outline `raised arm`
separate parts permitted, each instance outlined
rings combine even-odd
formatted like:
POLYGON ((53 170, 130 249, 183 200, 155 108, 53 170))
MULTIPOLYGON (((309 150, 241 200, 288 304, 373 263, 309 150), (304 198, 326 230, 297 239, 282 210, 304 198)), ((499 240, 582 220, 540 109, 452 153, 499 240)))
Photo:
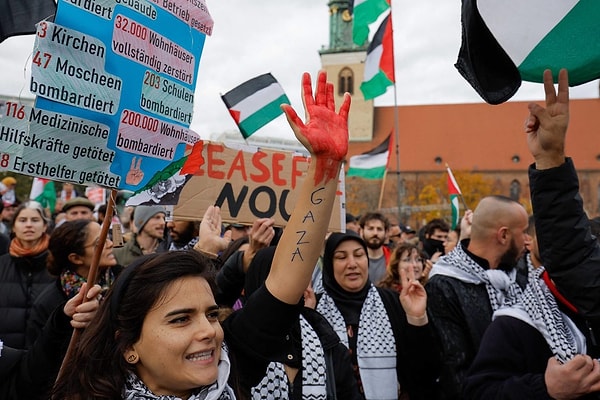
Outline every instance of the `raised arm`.
POLYGON ((528 105, 530 113, 525 127, 529 149, 536 162, 529 168, 530 190, 538 244, 542 262, 559 291, 573 304, 585 318, 593 317, 597 320, 590 327, 598 339, 600 328, 600 269, 600 247, 595 237, 591 235, 589 220, 583 207, 583 202, 580 194, 578 177, 572 160, 566 156, 565 145, 569 116, 569 95, 567 70, 559 71, 558 90, 555 89, 550 71, 544 72, 544 85, 546 101, 545 107, 535 104, 528 105))
POLYGON ((326 83, 326 72, 319 72, 314 97, 311 85, 311 76, 305 72, 302 79, 303 100, 307 122, 302 122, 292 107, 288 105, 281 106, 297 138, 311 154, 311 160, 306 177, 301 187, 298 199, 275 252, 272 268, 266 282, 266 286, 272 295, 283 302, 296 305, 309 283, 323 244, 329 222, 337 188, 339 172, 348 149, 348 114, 350 106, 350 95, 346 93, 338 114, 336 114, 332 84, 326 83))

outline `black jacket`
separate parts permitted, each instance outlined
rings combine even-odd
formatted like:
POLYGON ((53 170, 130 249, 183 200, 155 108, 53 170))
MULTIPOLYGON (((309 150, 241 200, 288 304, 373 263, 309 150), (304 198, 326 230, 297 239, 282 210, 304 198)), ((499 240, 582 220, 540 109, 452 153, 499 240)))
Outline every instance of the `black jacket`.
POLYGON ((559 290, 579 311, 583 316, 597 319, 600 318, 600 246, 596 238, 591 233, 589 221, 583 208, 583 204, 579 191, 579 182, 572 160, 568 157, 565 163, 558 167, 546 170, 536 170, 533 164, 529 167, 529 173, 532 203, 535 219, 537 240, 543 264, 559 290))
MULTIPOLYGON (((55 278, 54 282, 46 287, 35 300, 31 310, 26 329, 26 345, 29 349, 41 333, 43 328, 54 309, 68 300, 68 298, 62 288, 60 278, 55 278)), ((123 269, 120 265, 111 267, 112 272, 116 278, 123 269)))
MULTIPOLYGON (((442 353, 440 381, 442 399, 461 399, 464 379, 469 368, 479 349, 481 341, 485 332, 492 320, 492 310, 485 284, 476 284, 466 283, 454 278, 442 275, 434 275, 425 286, 428 297, 428 313, 437 334, 442 353)), ((517 283, 524 289, 527 281, 526 271, 517 269, 517 283)), ((467 243, 463 242, 463 247, 467 248, 467 243)))
POLYGON ((230 378, 230 384, 242 391, 241 399, 250 399, 250 389, 258 384, 265 375, 268 364, 272 361, 280 362, 299 369, 290 392, 290 400, 302 400, 302 350, 298 329, 299 313, 303 315, 317 333, 321 341, 324 351, 331 350, 338 399, 361 399, 352 371, 348 351, 340 342, 337 335, 322 316, 315 311, 301 306, 282 303, 271 295, 263 285, 252 296, 242 309, 235 312, 223 322, 226 343, 230 349, 234 374, 230 378), (287 330, 291 334, 285 335, 280 333, 287 330))
POLYGON ((47 272, 46 265, 47 251, 35 257, 14 257, 9 254, 0 256, 0 338, 6 346, 20 349, 25 348, 25 335, 27 322, 30 316, 31 308, 36 298, 55 278, 47 272))
POLYGON ((9 348, 4 348, 0 357, 0 398, 4 400, 25 400, 48 399, 47 393, 56 378, 72 334, 72 329, 70 325, 70 319, 63 312, 64 303, 58 306, 51 315, 39 338, 29 351, 9 348))
MULTIPOLYGON (((472 399, 491 400, 495 399, 514 400, 528 399, 537 400, 550 400, 545 383, 544 376, 548 360, 552 355, 550 348, 541 333, 530 325, 516 318, 506 316, 502 316, 495 319, 489 327, 484 336, 478 353, 465 380, 464 399, 472 399)), ((597 399, 597 393, 582 397, 582 399, 597 399)))
POLYGON ((577 308, 579 314, 585 319, 583 331, 592 335, 588 341, 588 353, 600 354, 600 301, 600 246, 596 237, 591 234, 589 220, 583 208, 583 204, 579 191, 579 182, 572 159, 567 158, 565 163, 558 167, 546 170, 536 170, 532 164, 529 171, 531 194, 535 220, 538 245, 542 262, 560 293, 577 308))
POLYGON ((231 306, 240 295, 245 286, 250 295, 250 304, 245 304, 244 308, 231 315, 223 324, 226 334, 226 341, 236 355, 242 355, 237 362, 237 370, 241 371, 239 385, 243 390, 245 395, 249 397, 249 389, 257 385, 264 378, 269 362, 279 362, 299 369, 290 392, 290 400, 302 400, 302 345, 299 320, 300 313, 311 326, 319 338, 326 356, 331 358, 333 369, 327 372, 335 377, 335 388, 338 399, 358 400, 362 399, 352 372, 350 356, 346 348, 324 317, 314 310, 299 305, 293 306, 283 304, 272 296, 265 288, 263 283, 269 271, 276 247, 271 246, 259 251, 253 260, 248 276, 243 272, 242 262, 243 252, 239 251, 228 258, 219 270, 216 279, 218 287, 216 298, 218 305, 231 306), (282 329, 287 329, 288 335, 276 334, 282 329), (279 317, 278 312, 286 313, 285 317, 279 317), (263 336, 270 331, 271 338, 263 336), (270 327, 267 329, 257 329, 257 327, 270 327), (288 319, 295 315, 295 320, 288 319))

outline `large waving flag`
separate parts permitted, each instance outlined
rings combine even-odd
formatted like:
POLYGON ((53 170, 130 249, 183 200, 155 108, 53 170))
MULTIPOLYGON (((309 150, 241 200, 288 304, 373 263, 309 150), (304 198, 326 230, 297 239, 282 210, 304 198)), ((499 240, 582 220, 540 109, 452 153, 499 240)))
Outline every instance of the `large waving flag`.
POLYGON ((364 80, 360 87, 365 100, 372 99, 385 93, 388 86, 393 85, 395 81, 394 64, 393 33, 391 12, 389 13, 380 26, 368 48, 365 64, 364 80))
POLYGON ((392 135, 391 134, 379 145, 375 148, 367 152, 351 157, 349 161, 349 169, 346 176, 350 177, 354 176, 366 179, 378 180, 383 178, 386 172, 389 159, 392 142, 392 135))
POLYGON ((455 229, 457 225, 459 225, 460 216, 459 205, 459 198, 462 194, 454 176, 449 166, 446 166, 448 175, 447 179, 448 189, 452 213, 451 218, 451 230, 455 229))
POLYGON ((543 82, 543 70, 548 68, 552 70, 556 80, 559 68, 567 68, 569 72, 569 84, 574 86, 600 78, 600 26, 600 0, 462 0, 462 44, 455 67, 487 103, 499 104, 511 98, 519 88, 522 80, 537 82, 543 82))
POLYGON ((42 20, 52 18, 56 12, 56 4, 54 0, 0 0, 0 37, 0 43, 9 37, 18 35, 33 34, 36 32, 36 24, 42 20))
POLYGON ((29 198, 38 202, 45 208, 49 209, 52 214, 55 210, 56 200, 56 192, 54 182, 50 180, 36 177, 33 180, 29 198))
POLYGON ((277 81, 270 73, 266 73, 245 82, 221 96, 235 122, 238 126, 244 138, 248 138, 259 129, 283 113, 280 107, 281 104, 291 104, 280 84, 277 81))
POLYGON ((368 38, 369 32, 369 25, 377 20, 381 14, 390 8, 390 0, 354 0, 352 12, 353 14, 353 40, 355 44, 362 46, 368 38))

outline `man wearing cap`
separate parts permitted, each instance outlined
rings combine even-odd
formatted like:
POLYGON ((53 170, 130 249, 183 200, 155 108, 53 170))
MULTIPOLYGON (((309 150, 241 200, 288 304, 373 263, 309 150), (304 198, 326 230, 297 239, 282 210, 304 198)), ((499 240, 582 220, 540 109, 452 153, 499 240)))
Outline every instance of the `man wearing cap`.
POLYGON ((119 265, 126 266, 138 257, 144 255, 159 252, 167 251, 167 242, 165 239, 165 221, 166 213, 164 207, 160 206, 138 206, 134 209, 133 216, 133 221, 135 226, 135 230, 132 239, 126 242, 123 247, 114 249, 113 253, 117 260, 119 265))
POLYGON ((94 208, 94 204, 88 199, 84 197, 75 197, 64 203, 62 210, 66 216, 66 221, 72 221, 80 219, 92 220, 94 219, 93 212, 94 208))
POLYGON ((411 240, 415 238, 417 233, 416 230, 411 227, 407 225, 402 225, 401 228, 402 233, 401 234, 401 242, 406 242, 411 240))

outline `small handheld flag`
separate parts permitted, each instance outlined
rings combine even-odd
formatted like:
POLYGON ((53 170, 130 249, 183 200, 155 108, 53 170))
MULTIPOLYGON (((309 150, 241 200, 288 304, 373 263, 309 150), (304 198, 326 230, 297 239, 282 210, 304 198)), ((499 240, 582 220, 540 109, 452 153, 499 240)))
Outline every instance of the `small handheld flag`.
POLYGON ((231 115, 238 126, 244 138, 248 138, 259 129, 282 114, 283 112, 280 108, 280 104, 291 104, 280 84, 277 81, 270 73, 266 73, 245 82, 221 96, 231 115))
POLYGON ((460 219, 459 196, 462 200, 466 210, 467 208, 463 198, 462 199, 462 194, 454 176, 449 166, 446 165, 448 176, 447 178, 448 190, 450 201, 452 214, 451 219, 451 229, 454 230, 459 224, 460 219))
POLYGON ((53 181, 46 179, 34 177, 32 184, 30 192, 30 200, 34 200, 40 203, 44 208, 48 208, 52 214, 55 210, 56 200, 56 195, 55 186, 53 181))

